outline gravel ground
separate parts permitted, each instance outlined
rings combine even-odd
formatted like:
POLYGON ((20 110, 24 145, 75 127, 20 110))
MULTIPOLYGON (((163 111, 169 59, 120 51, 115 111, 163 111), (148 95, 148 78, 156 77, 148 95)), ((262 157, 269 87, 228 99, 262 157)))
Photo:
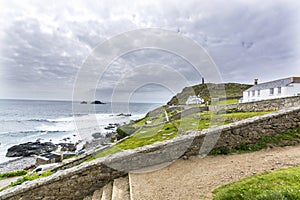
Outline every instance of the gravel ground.
POLYGON ((224 156, 211 156, 203 158, 197 157, 192 157, 186 161, 181 159, 166 167, 157 171, 146 173, 131 173, 130 177, 133 195, 133 199, 146 200, 165 200, 170 199, 175 200, 180 199, 185 200, 212 199, 212 190, 220 185, 236 181, 243 177, 276 169, 299 165, 300 163, 300 145, 296 146, 270 149, 252 153, 224 156))
POLYGON ((14 160, 9 161, 4 163, 0 163, 0 173, 3 173, 13 171, 21 170, 25 168, 35 164, 36 159, 33 157, 21 157, 23 158, 18 158, 14 160))

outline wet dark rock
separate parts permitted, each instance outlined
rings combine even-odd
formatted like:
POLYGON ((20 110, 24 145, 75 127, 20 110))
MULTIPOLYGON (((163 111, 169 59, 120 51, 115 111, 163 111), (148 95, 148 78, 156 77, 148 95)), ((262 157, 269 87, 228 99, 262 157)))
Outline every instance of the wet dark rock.
POLYGON ((132 115, 129 113, 121 113, 116 116, 123 116, 128 117, 132 115))
POLYGON ((91 102, 91 104, 106 104, 98 100, 94 100, 96 101, 91 102))
POLYGON ((76 145, 72 143, 60 143, 57 145, 61 146, 61 151, 70 151, 71 152, 76 151, 76 145))
POLYGON ((97 133, 93 133, 92 136, 93 138, 97 139, 103 137, 101 133, 99 132, 95 132, 97 133))
POLYGON ((9 157, 22 157, 20 156, 27 157, 33 155, 37 155, 45 153, 48 153, 57 149, 57 145, 54 144, 50 142, 46 142, 42 143, 38 141, 36 142, 29 142, 13 146, 8 149, 7 152, 6 156, 9 157))
POLYGON ((67 151, 71 152, 76 151, 76 144, 70 143, 64 143, 54 144, 51 142, 46 142, 42 143, 38 141, 34 142, 29 142, 17 145, 15 145, 11 147, 7 150, 6 157, 27 157, 33 155, 39 155, 47 153, 49 153, 56 150, 58 147, 59 146, 61 147, 61 151, 67 151))

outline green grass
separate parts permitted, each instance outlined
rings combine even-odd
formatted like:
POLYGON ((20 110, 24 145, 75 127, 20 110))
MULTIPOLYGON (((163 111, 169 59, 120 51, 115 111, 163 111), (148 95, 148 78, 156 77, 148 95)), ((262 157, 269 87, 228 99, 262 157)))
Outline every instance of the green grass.
POLYGON ((275 111, 271 111, 255 112, 238 112, 230 113, 218 114, 214 113, 207 111, 209 112, 203 112, 201 115, 201 119, 219 118, 236 119, 240 119, 240 120, 253 117, 256 116, 260 116, 268 114, 275 111))
POLYGON ((20 170, 13 172, 1 173, 0 176, 0 180, 7 178, 13 177, 26 175, 27 173, 27 171, 25 170, 20 170))
POLYGON ((171 139, 177 136, 178 132, 175 126, 171 123, 167 124, 155 127, 148 128, 144 127, 132 135, 132 136, 125 140, 104 151, 101 152, 87 160, 87 161, 91 161, 91 160, 109 155, 122 151, 122 150, 133 149, 147 145, 153 144, 153 143, 171 139))
POLYGON ((158 124, 165 121, 165 115, 166 114, 162 113, 158 115, 153 117, 145 116, 147 117, 140 119, 142 120, 138 120, 133 124, 131 125, 134 127, 141 127, 145 125, 146 125, 146 121, 151 121, 151 124, 149 125, 153 125, 158 124))
POLYGON ((213 191, 214 196, 213 200, 293 200, 300 199, 300 166, 276 170, 271 172, 267 172, 262 174, 255 175, 245 178, 233 183, 221 186, 217 188, 213 191))
POLYGON ((146 121, 152 120, 151 119, 150 117, 145 117, 139 120, 136 120, 134 124, 132 126, 136 127, 140 127, 146 124, 146 121))
POLYGON ((283 133, 275 135, 276 136, 267 136, 260 139, 255 143, 254 144, 250 143, 241 143, 236 146, 232 149, 228 149, 227 147, 223 147, 215 148, 209 153, 212 155, 223 155, 232 154, 239 153, 237 154, 252 152, 257 151, 268 148, 288 146, 294 145, 300 143, 300 128, 296 128, 288 132, 283 133))
POLYGON ((176 126, 182 130, 197 130, 201 131, 201 130, 209 128, 211 126, 218 126, 227 124, 240 120, 253 117, 255 116, 259 116, 264 115, 269 113, 271 112, 239 112, 235 113, 217 114, 207 111, 200 114, 192 114, 184 117, 178 120, 176 120, 176 126))
MULTIPOLYGON (((199 113, 190 115, 183 118, 179 120, 174 121, 174 125, 171 123, 166 124, 155 127, 143 127, 135 132, 130 137, 106 150, 103 151, 93 156, 86 161, 94 160, 94 159, 114 154, 121 151, 129 149, 133 149, 158 142, 171 139, 177 136, 179 132, 177 128, 181 131, 194 130, 201 130, 209 128, 211 126, 227 124, 232 122, 235 120, 239 120, 255 116, 262 115, 269 113, 270 112, 243 112, 235 113, 219 114, 215 114, 211 112, 204 112, 199 115, 199 113)), ((130 126, 137 127, 145 124, 145 120, 153 119, 148 116, 143 119, 136 122, 138 124, 133 124, 130 126)), ((155 116, 155 123, 163 122, 161 120, 165 118, 163 114, 158 114, 155 116)), ((218 152, 215 154, 219 154, 218 152)))
POLYGON ((210 123, 211 121, 207 119, 205 120, 201 120, 194 115, 190 115, 188 116, 187 116, 178 120, 176 120, 177 127, 180 129, 185 131, 190 130, 201 130, 209 128, 211 123, 210 123))
POLYGON ((28 174, 20 178, 16 181, 11 183, 10 186, 11 187, 13 187, 17 185, 21 185, 23 183, 27 181, 31 181, 39 178, 46 177, 52 174, 52 172, 50 171, 46 171, 48 172, 45 172, 39 175, 40 174, 35 173, 32 175, 28 174))
POLYGON ((215 102, 212 102, 211 105, 218 105, 233 104, 237 104, 238 103, 238 99, 226 99, 228 100, 223 100, 215 102))
POLYGON ((274 111, 265 111, 263 112, 243 112, 229 113, 217 115, 213 115, 213 117, 221 117, 219 118, 223 117, 229 119, 227 118, 232 119, 241 119, 239 120, 249 118, 256 116, 260 116, 265 115, 274 111))

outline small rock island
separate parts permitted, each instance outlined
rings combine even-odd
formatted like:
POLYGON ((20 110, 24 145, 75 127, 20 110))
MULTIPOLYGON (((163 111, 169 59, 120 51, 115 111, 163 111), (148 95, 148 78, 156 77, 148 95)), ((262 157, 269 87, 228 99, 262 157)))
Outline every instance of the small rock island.
POLYGON ((96 101, 91 102, 91 104, 105 104, 105 103, 98 100, 94 100, 96 101))

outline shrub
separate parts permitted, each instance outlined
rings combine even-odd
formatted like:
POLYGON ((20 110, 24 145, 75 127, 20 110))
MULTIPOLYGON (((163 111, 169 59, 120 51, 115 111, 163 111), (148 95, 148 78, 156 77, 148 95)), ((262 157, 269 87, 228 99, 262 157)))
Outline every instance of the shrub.
POLYGON ((134 127, 128 126, 125 126, 117 128, 117 134, 116 136, 117 140, 120 140, 132 134, 136 131, 136 128, 134 127))
POLYGON ((18 170, 20 171, 10 172, 0 174, 0 180, 4 178, 6 178, 18 176, 22 176, 27 174, 27 171, 23 170, 18 170))
POLYGON ((225 155, 229 154, 230 150, 226 147, 216 147, 218 148, 214 148, 210 153, 210 155, 225 155))
POLYGON ((48 172, 45 172, 40 175, 36 173, 32 174, 34 175, 27 174, 27 175, 20 178, 16 181, 11 183, 10 185, 11 187, 22 184, 23 183, 27 181, 29 181, 34 180, 39 178, 48 176, 52 174, 52 172, 50 171, 46 171, 48 172))

